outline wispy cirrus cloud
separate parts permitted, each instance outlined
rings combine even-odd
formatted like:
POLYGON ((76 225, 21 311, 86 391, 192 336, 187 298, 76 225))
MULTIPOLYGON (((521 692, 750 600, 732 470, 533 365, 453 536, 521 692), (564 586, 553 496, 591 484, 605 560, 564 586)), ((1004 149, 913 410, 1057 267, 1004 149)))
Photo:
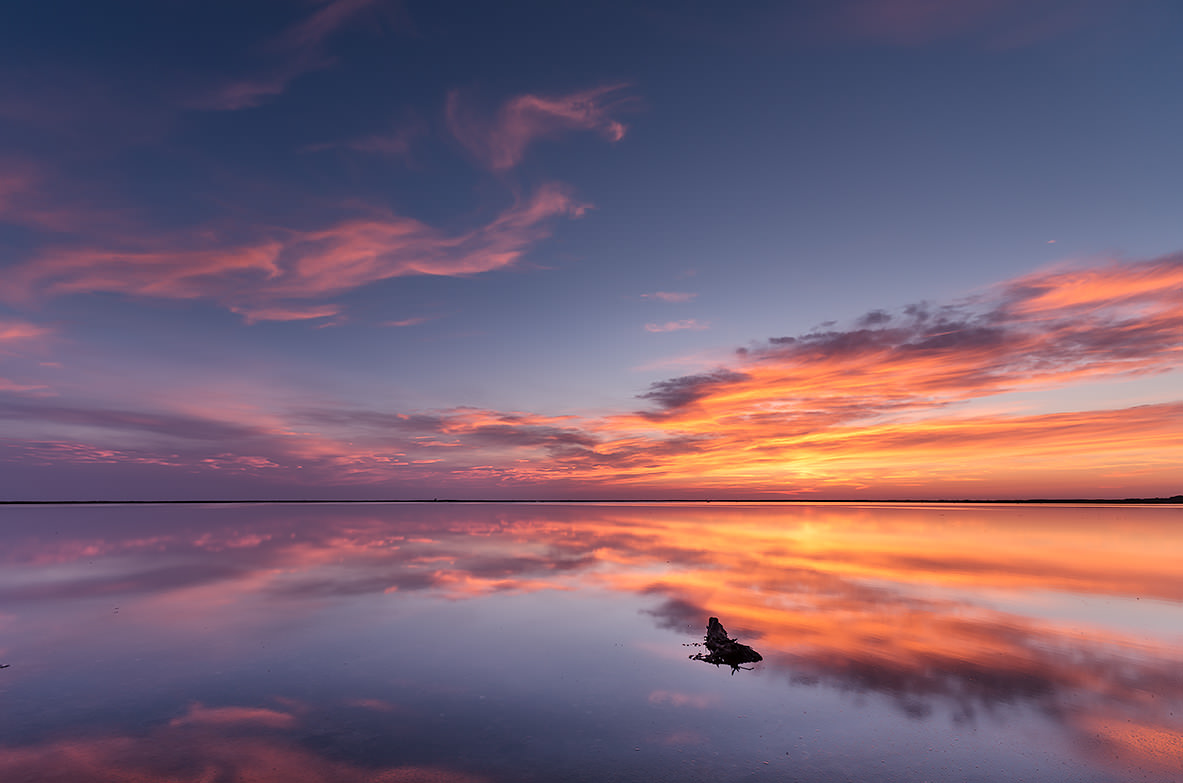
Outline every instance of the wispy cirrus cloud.
POLYGON ((339 315, 342 309, 339 305, 327 304, 322 305, 262 307, 240 306, 232 306, 230 309, 244 316, 244 320, 249 324, 265 321, 289 321, 312 320, 327 318, 339 315))
POLYGON ((44 392, 50 387, 42 384, 22 384, 0 376, 0 392, 19 393, 26 393, 33 392, 37 393, 44 392))
POLYGON ((528 147, 537 140, 557 137, 560 133, 580 130, 596 132, 613 143, 624 137, 628 127, 614 117, 632 102, 624 92, 628 84, 613 84, 561 96, 519 95, 509 100, 498 109, 492 118, 483 117, 471 108, 461 92, 455 90, 449 94, 446 106, 446 121, 451 134, 482 164, 495 171, 508 170, 520 163, 528 147))
POLYGON ((649 323, 645 324, 644 329, 649 332, 654 333, 658 333, 689 330, 696 331, 706 330, 710 328, 709 322, 702 322, 695 319, 682 319, 674 321, 670 321, 663 323, 649 323))
POLYGON ((408 318, 383 322, 381 325, 391 327, 401 328, 419 325, 433 320, 433 316, 418 316, 408 318))
POLYGON ((670 303, 684 303, 693 301, 698 297, 697 293, 685 292, 676 292, 656 291, 656 292, 640 294, 642 299, 653 300, 670 303))
POLYGON ((250 321, 319 319, 339 312, 335 305, 308 305, 298 301, 331 296, 382 280, 413 275, 466 276, 512 266, 535 244, 550 235, 549 221, 561 216, 579 217, 585 210, 562 185, 541 186, 530 199, 518 202, 484 225, 460 234, 446 234, 418 220, 389 212, 339 222, 320 229, 256 228, 253 239, 232 243, 223 241, 215 230, 186 235, 131 235, 110 240, 106 245, 64 245, 42 251, 37 258, 0 271, 0 295, 8 302, 24 302, 52 296, 104 292, 144 297, 211 300, 242 314, 250 321))
MULTIPOLYGON (((21 354, 31 346, 36 346, 45 338, 55 333, 55 329, 23 320, 0 318, 0 358, 10 357, 21 354)), ((16 394, 28 394, 41 395, 49 393, 49 388, 46 384, 21 382, 0 375, 0 392, 16 394)))
POLYGON ((22 320, 12 319, 0 319, 0 351, 5 343, 13 343, 31 340, 52 334, 54 330, 48 327, 22 320))

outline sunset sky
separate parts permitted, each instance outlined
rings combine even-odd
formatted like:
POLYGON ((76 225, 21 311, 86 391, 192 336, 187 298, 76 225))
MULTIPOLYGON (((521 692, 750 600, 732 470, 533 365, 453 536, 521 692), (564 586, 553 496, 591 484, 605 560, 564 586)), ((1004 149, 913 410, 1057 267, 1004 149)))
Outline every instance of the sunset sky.
POLYGON ((294 0, 46 2, 10 8, 0 31, 0 500, 334 498, 880 498, 1150 497, 1183 494, 1183 12, 1174 0, 850 0, 726 4, 699 2, 494 3, 294 0))

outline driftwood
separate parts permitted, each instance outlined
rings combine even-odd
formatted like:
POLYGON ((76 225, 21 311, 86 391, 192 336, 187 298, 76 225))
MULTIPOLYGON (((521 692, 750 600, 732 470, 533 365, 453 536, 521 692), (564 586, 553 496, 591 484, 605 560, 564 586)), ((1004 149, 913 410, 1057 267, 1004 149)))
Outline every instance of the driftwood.
POLYGON ((716 666, 727 665, 732 668, 732 674, 742 668, 746 670, 751 669, 740 665, 746 663, 755 663, 763 660, 762 656, 750 647, 728 637, 727 632, 716 617, 710 617, 708 624, 704 644, 708 651, 706 655, 699 653, 688 657, 693 660, 699 660, 716 666))

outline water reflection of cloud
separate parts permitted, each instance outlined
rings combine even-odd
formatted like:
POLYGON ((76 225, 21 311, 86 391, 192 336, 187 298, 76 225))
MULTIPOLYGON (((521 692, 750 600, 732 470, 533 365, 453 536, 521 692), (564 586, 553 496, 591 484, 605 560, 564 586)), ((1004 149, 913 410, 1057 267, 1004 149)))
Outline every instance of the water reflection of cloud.
POLYGON ((200 704, 192 704, 184 715, 170 721, 169 725, 173 727, 191 725, 213 725, 217 726, 248 725, 264 726, 271 728, 289 728, 295 725, 297 719, 295 715, 267 708, 234 706, 220 707, 206 707, 200 704))
MULTIPOLYGON (((649 599, 652 622, 690 642, 700 637, 708 615, 719 615, 733 633, 759 640, 765 673, 788 683, 879 695, 914 719, 946 714, 961 723, 1021 711, 1047 717, 1094 750, 1103 746, 1160 772, 1183 737, 1183 710, 1164 707, 1183 704, 1178 624, 1135 634, 1098 618, 1093 624, 1024 609, 1023 597, 1034 591, 1058 591, 1078 597, 1160 598, 1167 616, 1178 619, 1178 558, 1183 536, 1170 509, 1020 508, 801 506, 782 507, 537 506, 301 508, 277 506, 265 511, 204 513, 212 521, 199 531, 184 523, 163 532, 152 517, 152 535, 130 523, 106 538, 81 525, 45 546, 43 537, 14 530, 1 557, 0 597, 17 612, 9 626, 19 631, 25 612, 53 612, 53 604, 104 596, 140 597, 145 626, 167 629, 207 622, 211 607, 247 602, 270 615, 299 614, 305 604, 394 592, 460 600, 497 593, 590 588, 649 599), (983 596, 1002 590, 1015 597, 1004 610, 983 596)), ((193 707, 172 729, 195 730, 218 723, 283 720, 269 715, 193 707)), ((663 707, 699 705, 657 688, 649 701, 663 707)))
POLYGON ((204 783, 221 780, 252 781, 259 783, 411 783, 479 783, 484 777, 441 767, 415 766, 369 768, 320 756, 284 738, 265 736, 243 736, 239 725, 234 732, 218 733, 214 727, 184 725, 158 729, 146 737, 122 736, 60 741, 22 748, 0 748, 0 778, 7 780, 37 780, 88 781, 92 783, 204 783))
POLYGON ((701 694, 694 694, 662 690, 656 690, 649 693, 648 700, 651 704, 660 705, 667 705, 680 708, 685 707, 697 709, 708 709, 715 706, 717 700, 709 696, 701 694))

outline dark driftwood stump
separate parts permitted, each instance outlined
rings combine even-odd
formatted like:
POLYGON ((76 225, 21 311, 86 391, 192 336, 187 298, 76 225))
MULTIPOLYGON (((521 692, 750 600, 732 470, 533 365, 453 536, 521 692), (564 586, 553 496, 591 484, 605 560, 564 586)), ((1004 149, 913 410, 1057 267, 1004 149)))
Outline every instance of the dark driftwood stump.
POLYGON ((700 660, 717 666, 726 664, 732 668, 732 673, 740 669, 742 664, 762 661, 762 656, 749 646, 739 643, 735 639, 729 638, 725 629, 716 617, 710 617, 704 643, 708 653, 704 656, 701 652, 689 657, 694 660, 700 660))

